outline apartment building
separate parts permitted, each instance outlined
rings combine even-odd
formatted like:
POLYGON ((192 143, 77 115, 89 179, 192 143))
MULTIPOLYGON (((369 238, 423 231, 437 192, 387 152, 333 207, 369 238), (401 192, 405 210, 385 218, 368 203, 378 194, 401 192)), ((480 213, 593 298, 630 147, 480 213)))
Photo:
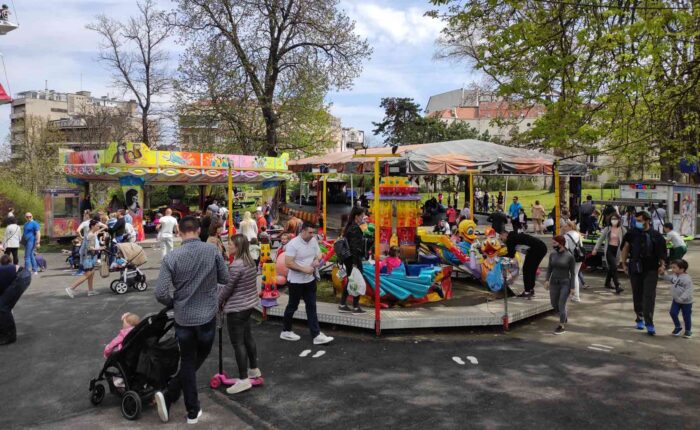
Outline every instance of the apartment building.
MULTIPOLYGON (((108 131, 123 133, 126 130, 138 130, 140 119, 136 102, 107 97, 93 97, 89 91, 79 91, 75 93, 64 93, 48 90, 34 90, 21 92, 17 94, 11 105, 11 154, 13 159, 21 156, 21 147, 26 141, 26 118, 33 117, 47 121, 57 129, 65 133, 66 142, 56 142, 62 146, 78 149, 85 149, 89 147, 98 147, 107 143, 112 136, 108 131), (94 139, 93 136, 102 136, 94 139)), ((132 134, 125 138, 136 138, 132 134)))

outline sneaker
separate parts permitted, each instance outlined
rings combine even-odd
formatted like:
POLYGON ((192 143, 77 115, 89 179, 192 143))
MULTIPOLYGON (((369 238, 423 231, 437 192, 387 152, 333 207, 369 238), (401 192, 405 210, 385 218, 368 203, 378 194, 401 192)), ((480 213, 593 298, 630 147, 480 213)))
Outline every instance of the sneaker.
POLYGON ((249 369, 248 372, 248 377, 251 378, 259 378, 262 376, 259 368, 254 368, 256 369, 249 369))
POLYGON ((327 344, 333 341, 334 339, 333 337, 327 336, 323 333, 319 333, 313 340, 313 344, 316 345, 327 344))
POLYGON ((188 412, 187 419, 187 424, 196 424, 198 423, 198 419, 202 416, 202 411, 201 406, 199 410, 196 415, 197 416, 192 417, 188 412))
POLYGON ((367 312, 360 307, 357 307, 353 309, 352 312, 353 315, 359 315, 364 314, 367 312))
POLYGON ((625 289, 618 286, 618 287, 615 288, 615 293, 619 295, 621 293, 624 291, 625 291, 625 289))
POLYGON ((65 291, 67 295, 71 298, 74 298, 75 296, 73 289, 69 288, 66 288, 65 291))
POLYGON ((162 422, 167 423, 169 419, 169 405, 166 400, 164 395, 161 391, 157 391, 154 396, 158 415, 162 422))
POLYGON ((671 334, 674 336, 680 336, 682 331, 682 328, 680 327, 675 327, 671 334))
POLYGON ((523 292, 517 295, 516 297, 523 298, 529 298, 530 294, 528 291, 523 291, 523 292))
POLYGON ((606 284, 605 287, 607 289, 615 289, 617 288, 609 284, 606 284))
POLYGON ((300 336, 296 334, 292 331, 282 331, 280 336, 280 340, 281 339, 289 341, 298 341, 300 338, 300 336))
POLYGON ((640 320, 638 321, 636 321, 636 329, 639 330, 644 330, 645 328, 644 322, 640 320))
POLYGON ((74 276, 81 276, 85 274, 85 272, 81 270, 79 270, 75 272, 71 275, 74 276))
POLYGON ((244 380, 239 380, 233 385, 227 388, 226 391, 229 394, 236 394, 248 390, 252 388, 252 385, 249 379, 242 379, 244 380))
POLYGON ((655 329, 653 325, 647 325, 646 327, 647 333, 648 335, 653 336, 656 334, 655 329))
POLYGON ((562 325, 560 325, 555 329, 554 334, 556 335, 560 335, 566 332, 566 330, 564 326, 562 325))
POLYGON ((348 313, 352 312, 352 310, 349 306, 345 305, 340 305, 338 308, 339 312, 344 313, 348 313))
POLYGON ((577 296, 572 296, 571 299, 572 302, 576 302, 577 303, 581 302, 580 298, 577 296))
POLYGON ((683 337, 689 339, 692 337, 692 332, 690 331, 685 331, 683 337))
POLYGON ((33 274, 35 276, 39 276, 39 272, 38 271, 34 271, 33 274))
POLYGON ((95 290, 92 291, 88 291, 88 296, 93 296, 101 294, 97 291, 93 291, 95 290))

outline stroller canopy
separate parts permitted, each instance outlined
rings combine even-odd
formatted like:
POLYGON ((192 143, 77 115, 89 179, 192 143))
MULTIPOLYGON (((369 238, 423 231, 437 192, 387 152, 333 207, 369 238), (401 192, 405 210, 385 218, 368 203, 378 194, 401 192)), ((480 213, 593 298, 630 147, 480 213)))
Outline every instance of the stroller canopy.
POLYGON ((134 243, 120 243, 116 245, 118 249, 122 254, 128 263, 132 264, 138 267, 146 263, 147 262, 147 258, 144 251, 142 247, 134 243))

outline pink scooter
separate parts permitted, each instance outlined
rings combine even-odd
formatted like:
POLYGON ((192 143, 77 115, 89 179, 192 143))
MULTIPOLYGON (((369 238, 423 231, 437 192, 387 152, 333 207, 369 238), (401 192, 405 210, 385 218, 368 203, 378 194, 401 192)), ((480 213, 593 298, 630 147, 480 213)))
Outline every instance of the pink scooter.
MULTIPOLYGON (((218 373, 211 378, 210 382, 210 386, 213 390, 219 388, 222 384, 228 386, 233 385, 240 380, 237 378, 229 378, 227 374, 223 371, 222 342, 222 333, 223 331, 222 326, 223 316, 219 315, 218 322, 219 352, 218 356, 219 362, 218 373)), ((262 386, 264 382, 262 376, 257 378, 250 378, 251 386, 262 386)))

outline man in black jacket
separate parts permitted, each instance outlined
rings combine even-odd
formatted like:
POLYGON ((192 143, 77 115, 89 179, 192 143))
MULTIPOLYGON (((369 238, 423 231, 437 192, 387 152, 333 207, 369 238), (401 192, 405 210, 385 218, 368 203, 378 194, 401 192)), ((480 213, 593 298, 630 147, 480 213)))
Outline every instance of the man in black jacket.
POLYGON ((507 246, 508 252, 507 257, 514 258, 516 251, 516 247, 520 245, 528 247, 522 269, 523 273, 524 292, 518 296, 527 298, 534 297, 534 290, 536 279, 536 273, 540 263, 547 254, 547 246, 543 241, 530 235, 525 233, 507 232, 504 230, 499 231, 500 239, 507 246))
POLYGON ((636 212, 635 222, 624 236, 622 242, 621 260, 625 272, 629 275, 632 288, 634 307, 636 318, 636 328, 641 331, 646 328, 648 335, 655 335, 653 320, 658 275, 664 272, 667 253, 665 239, 659 232, 651 228, 651 215, 645 211, 636 212), (626 261, 629 255, 629 262, 626 261))

